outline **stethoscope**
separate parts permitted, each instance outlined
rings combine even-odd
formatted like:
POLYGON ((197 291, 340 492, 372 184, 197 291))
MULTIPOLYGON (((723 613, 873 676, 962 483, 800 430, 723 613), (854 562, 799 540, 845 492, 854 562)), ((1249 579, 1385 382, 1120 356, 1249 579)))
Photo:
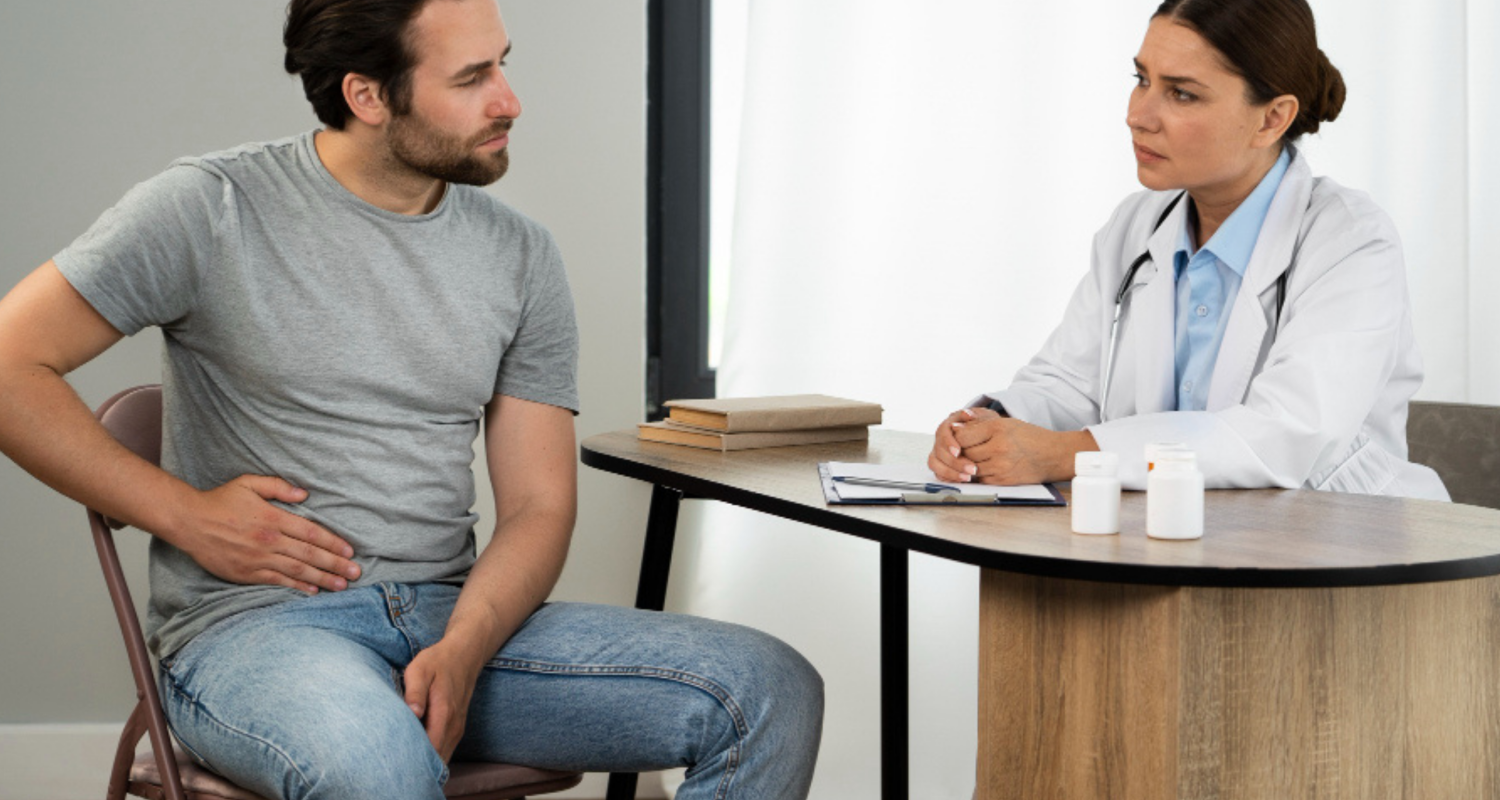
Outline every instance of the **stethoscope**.
MULTIPOLYGON (((1102 394, 1099 410, 1101 420, 1107 406, 1118 342, 1118 331, 1124 300, 1140 267, 1153 259, 1148 249, 1135 259, 1127 269, 1116 295, 1107 356, 1102 394)), ((1290 272, 1289 266, 1277 279, 1277 290, 1275 310, 1275 318, 1271 331, 1273 340, 1279 328, 1279 323, 1286 294, 1286 287, 1290 272)), ((1168 204, 1152 228, 1148 238, 1154 235, 1179 202, 1188 193, 1184 190, 1168 204)))

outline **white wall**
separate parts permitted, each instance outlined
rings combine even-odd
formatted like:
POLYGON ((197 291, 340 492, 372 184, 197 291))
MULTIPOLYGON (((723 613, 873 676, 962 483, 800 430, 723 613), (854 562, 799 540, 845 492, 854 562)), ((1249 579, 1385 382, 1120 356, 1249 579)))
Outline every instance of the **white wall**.
MULTIPOLYGON (((52 0, 0 3, 0 293, 69 243, 133 184, 158 172, 174 158, 302 132, 317 125, 296 80, 281 71, 284 0, 52 0)), ((511 173, 492 191, 553 230, 568 263, 582 336, 580 436, 629 426, 642 418, 644 360, 645 0, 501 0, 515 48, 508 71, 525 110, 513 133, 511 173)), ((80 509, 0 457, 0 599, 7 611, 0 620, 0 724, 13 737, 16 725, 123 721, 134 699, 127 668, 80 509)), ((573 549, 555 598, 630 604, 649 494, 645 486, 582 470, 581 512, 573 549)), ((152 330, 125 341, 70 377, 86 402, 93 406, 121 387, 159 380, 159 336, 152 330)), ((144 596, 144 536, 131 532, 122 539, 130 578, 144 596)), ((602 788, 585 788, 584 796, 603 796, 602 788)))

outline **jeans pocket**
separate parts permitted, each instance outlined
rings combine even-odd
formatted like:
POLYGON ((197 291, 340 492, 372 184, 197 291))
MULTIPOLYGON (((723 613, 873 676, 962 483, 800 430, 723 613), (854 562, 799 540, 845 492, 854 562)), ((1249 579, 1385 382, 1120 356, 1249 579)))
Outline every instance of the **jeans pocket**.
POLYGON ((459 588, 441 584, 421 584, 417 585, 395 585, 393 593, 387 593, 387 602, 392 624, 406 636, 414 652, 425 649, 443 638, 459 593, 459 588))
POLYGON ((193 695, 189 688, 192 661, 181 659, 175 654, 159 661, 157 687, 163 707, 170 707, 172 697, 177 696, 191 700, 193 695))
POLYGON ((250 609, 234 614, 216 622, 194 636, 176 650, 157 661, 164 673, 168 675, 177 686, 184 687, 189 683, 196 668, 204 656, 213 652, 217 641, 221 639, 228 633, 248 624, 252 624, 271 614, 280 613, 285 607, 281 604, 250 609))
POLYGON ((377 588, 385 602, 388 612, 394 619, 398 619, 410 612, 416 603, 416 587, 404 584, 385 582, 378 584, 377 588))
POLYGON ((183 651, 187 649, 187 645, 174 653, 158 660, 158 672, 162 679, 159 683, 163 692, 170 688, 175 687, 180 688, 185 681, 189 668, 193 661, 191 658, 183 658, 183 651))

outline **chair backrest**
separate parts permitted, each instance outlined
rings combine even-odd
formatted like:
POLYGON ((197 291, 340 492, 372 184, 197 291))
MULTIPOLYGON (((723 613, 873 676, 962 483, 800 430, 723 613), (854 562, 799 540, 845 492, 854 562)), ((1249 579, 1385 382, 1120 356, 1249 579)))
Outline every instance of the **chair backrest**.
MULTIPOLYGON (((160 465, 162 434, 162 399, 161 386, 153 384, 134 387, 123 391, 106 400, 95 412, 102 425, 117 440, 135 454, 155 465, 160 465)), ((121 523, 106 517, 111 527, 117 529, 124 527, 121 523)))
POLYGON ((1410 461, 1432 467, 1443 480, 1454 502, 1500 509, 1500 407, 1467 404, 1414 401, 1410 403, 1407 432, 1410 461))
MULTIPOLYGON (((86 511, 108 590, 124 642, 136 687, 138 702, 130 717, 118 746, 107 795, 112 800, 123 797, 136 745, 143 733, 149 734, 159 770, 164 777, 162 788, 166 800, 184 800, 185 796, 166 723, 155 684, 151 661, 127 583, 114 544, 112 530, 123 526, 92 509, 86 511)), ((96 411, 96 416, 107 430, 131 451, 154 464, 160 463, 162 416, 161 386, 145 385, 125 390, 106 400, 96 411)))

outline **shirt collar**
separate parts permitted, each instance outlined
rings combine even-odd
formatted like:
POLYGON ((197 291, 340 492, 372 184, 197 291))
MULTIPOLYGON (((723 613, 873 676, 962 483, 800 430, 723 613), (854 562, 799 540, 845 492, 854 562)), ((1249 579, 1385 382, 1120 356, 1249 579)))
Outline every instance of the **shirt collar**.
MULTIPOLYGON (((1247 198, 1242 202, 1202 248, 1243 278, 1271 203, 1290 162, 1290 149, 1284 146, 1275 163, 1247 198)), ((1184 264, 1194 255, 1186 216, 1177 247, 1179 264, 1184 264)))

